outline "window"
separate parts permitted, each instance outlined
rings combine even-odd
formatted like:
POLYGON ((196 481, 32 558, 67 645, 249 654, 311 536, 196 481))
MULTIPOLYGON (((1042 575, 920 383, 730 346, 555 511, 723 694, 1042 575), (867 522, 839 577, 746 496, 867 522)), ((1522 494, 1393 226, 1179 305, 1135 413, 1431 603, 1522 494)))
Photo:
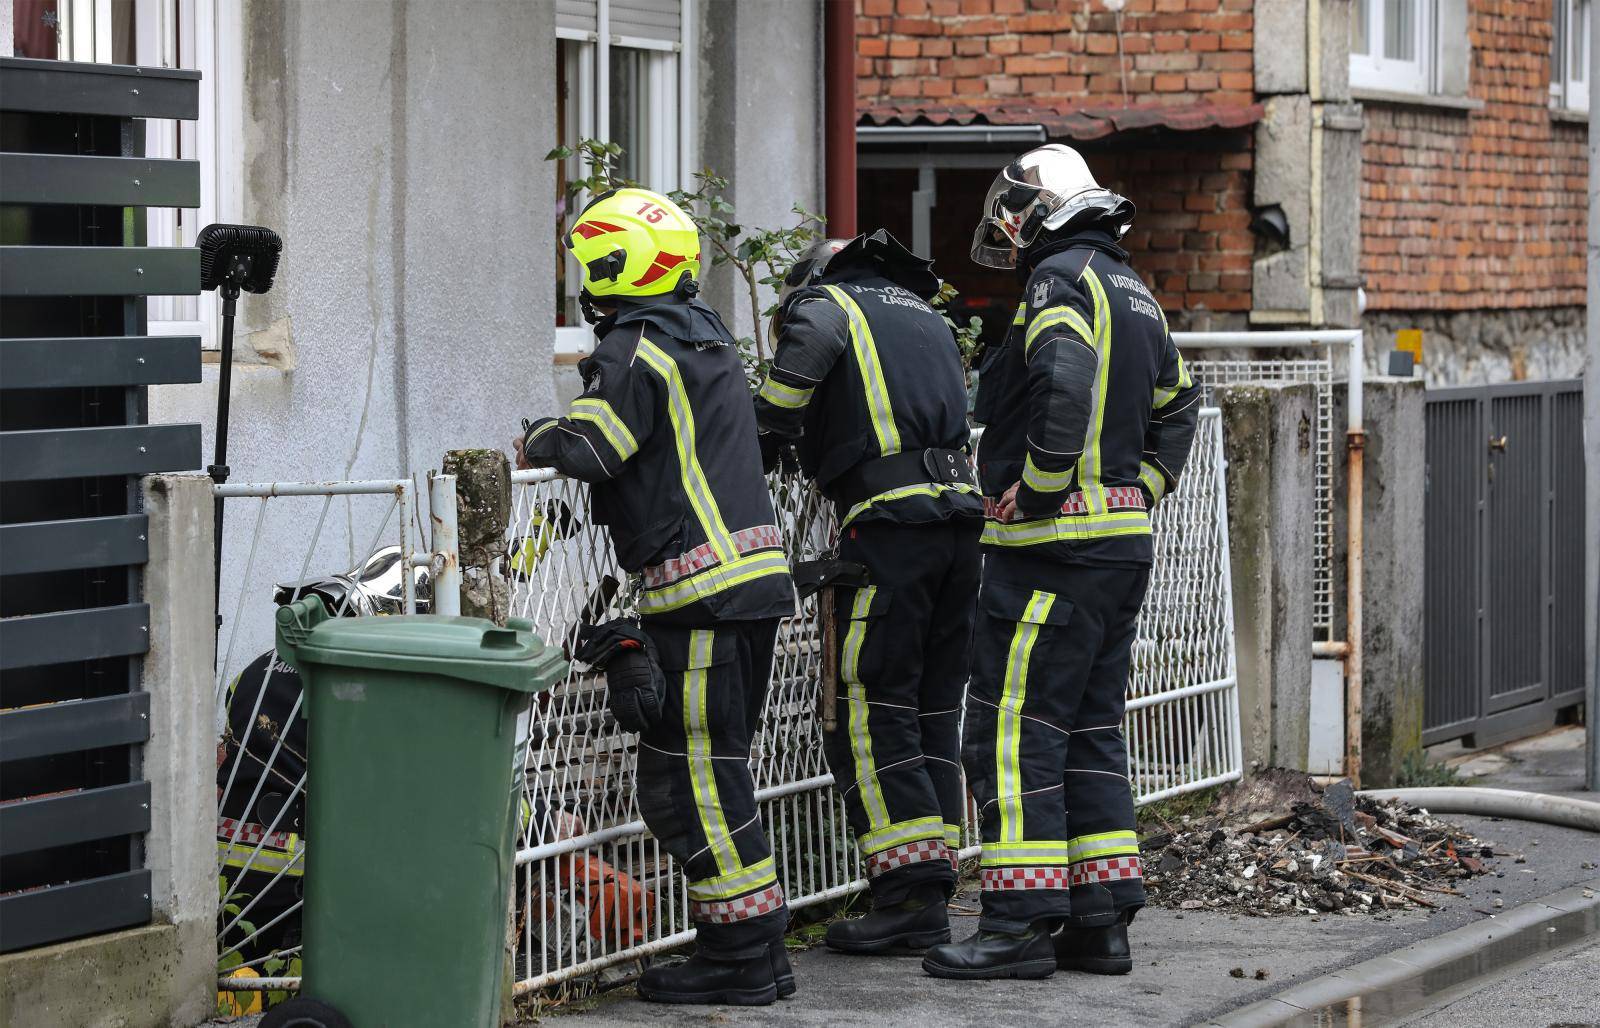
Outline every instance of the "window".
MULTIPOLYGON (((202 74, 198 121, 146 120, 146 156, 199 160, 201 175, 201 207, 193 210, 153 208, 146 223, 149 246, 192 246, 201 227, 216 221, 238 221, 241 206, 240 193, 242 92, 240 26, 242 0, 14 0, 14 42, 18 55, 199 70, 202 74)), ((200 335, 204 347, 215 350, 219 346, 217 304, 208 294, 199 296, 151 297, 148 304, 149 332, 158 335, 200 335)))
POLYGON ((1555 0, 1555 27, 1553 48, 1551 94, 1553 107, 1586 112, 1589 106, 1589 75, 1591 35, 1591 0, 1555 0))
POLYGON ((1350 79, 1352 86, 1380 91, 1425 93, 1430 92, 1434 35, 1433 4, 1430 0, 1352 0, 1350 79))
MULTIPOLYGON (((691 82, 692 57, 684 42, 693 38, 689 24, 690 4, 676 0, 557 0, 557 138, 569 146, 586 137, 617 142, 625 152, 618 169, 621 174, 663 194, 689 183, 693 165, 691 82)), ((556 353, 570 355, 588 352, 593 338, 577 307, 582 274, 558 241, 588 197, 568 197, 565 183, 587 171, 575 157, 557 167, 557 316, 556 353)))

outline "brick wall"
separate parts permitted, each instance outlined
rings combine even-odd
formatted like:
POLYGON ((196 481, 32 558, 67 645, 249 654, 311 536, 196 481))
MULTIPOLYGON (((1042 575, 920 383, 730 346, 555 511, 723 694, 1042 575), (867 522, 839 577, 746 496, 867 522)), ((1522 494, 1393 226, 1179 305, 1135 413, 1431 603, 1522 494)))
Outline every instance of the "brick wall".
POLYGON ((1552 12, 1550 0, 1470 0, 1471 96, 1483 102, 1482 110, 1464 112, 1367 104, 1363 138, 1362 267, 1370 310, 1451 310, 1552 307, 1585 303, 1586 131, 1583 125, 1554 122, 1549 111, 1552 12))
MULTIPOLYGON (((1120 64, 1115 17, 1100 4, 1069 0, 857 0, 858 105, 864 108, 1039 106, 1061 111, 1156 104, 1248 105, 1253 101, 1253 0, 1129 0, 1123 13, 1120 64)), ((1211 130, 1114 137, 1078 145, 1101 183, 1130 197, 1140 211, 1126 242, 1139 271, 1178 327, 1231 327, 1250 307, 1253 236, 1248 231, 1252 132, 1211 130)), ((987 273, 965 259, 973 223, 992 174, 941 172, 933 247, 942 273, 973 296, 1012 297, 1017 288, 1009 273, 987 273)), ((894 197, 903 184, 888 173, 865 171, 858 193, 863 227, 879 223, 901 232, 894 197)))
POLYGON ((1071 106, 1122 105, 1124 84, 1131 103, 1158 101, 1245 104, 1253 102, 1253 0, 1129 0, 1123 13, 1120 64, 1115 16, 1100 4, 1060 0, 857 0, 858 94, 861 103, 997 104, 1022 101, 1071 106))

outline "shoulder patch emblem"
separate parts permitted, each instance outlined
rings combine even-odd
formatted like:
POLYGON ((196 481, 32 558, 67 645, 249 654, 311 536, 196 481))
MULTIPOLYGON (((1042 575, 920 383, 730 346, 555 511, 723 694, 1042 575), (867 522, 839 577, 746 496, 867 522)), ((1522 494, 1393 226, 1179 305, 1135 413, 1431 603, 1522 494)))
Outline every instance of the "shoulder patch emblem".
POLYGON ((1046 303, 1049 297, 1049 283, 1047 279, 1042 279, 1034 285, 1032 303, 1037 308, 1042 308, 1046 303))

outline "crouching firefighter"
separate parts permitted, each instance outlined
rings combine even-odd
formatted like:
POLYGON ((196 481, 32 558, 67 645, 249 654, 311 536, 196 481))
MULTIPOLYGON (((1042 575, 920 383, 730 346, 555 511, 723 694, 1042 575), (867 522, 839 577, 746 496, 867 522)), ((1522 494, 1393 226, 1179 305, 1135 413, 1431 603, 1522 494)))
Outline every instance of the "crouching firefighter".
MULTIPOLYGON (((874 900, 872 913, 830 925, 827 945, 850 954, 932 946, 950 939, 946 901, 952 890, 965 795, 960 772, 960 713, 969 660, 983 508, 969 469, 964 371, 952 328, 927 303, 940 286, 930 266, 882 230, 850 240, 823 240, 805 253, 785 281, 774 322, 775 357, 755 403, 765 450, 797 438, 802 467, 835 505, 840 526, 839 558, 820 567, 826 619, 832 601, 837 681, 833 710, 824 710, 824 749, 857 839, 874 900)), ((804 589, 809 577, 804 566, 796 571, 804 589)))
POLYGON ((583 306, 599 342, 580 367, 586 389, 564 416, 529 423, 519 444, 523 466, 552 467, 591 484, 594 520, 608 527, 619 566, 642 579, 638 623, 612 623, 585 631, 580 657, 605 666, 622 656, 610 681, 612 711, 626 729, 638 731, 637 802, 647 826, 684 871, 698 948, 686 963, 648 968, 637 986, 641 998, 658 1002, 764 1004, 795 989, 782 941, 789 913, 758 813, 748 762, 771 671, 778 620, 793 613, 793 586, 762 469, 755 423, 738 350, 718 314, 695 297, 701 243, 689 217, 665 196, 629 187, 600 195, 581 213, 565 243, 583 269, 583 306))
POLYGON ((1025 290, 1010 332, 982 361, 975 417, 987 425, 979 456, 980 481, 993 512, 983 532, 984 557, 963 758, 982 822, 981 921, 972 939, 930 950, 923 967, 932 975, 951 978, 1046 977, 1060 967, 1113 975, 1131 970, 1126 928, 1145 900, 1122 726, 1132 644, 1153 558, 1149 511, 1176 486, 1193 440, 1198 395, 1167 330, 1164 314, 1129 266, 1119 242, 1135 214, 1130 201, 1097 185, 1081 156, 1066 146, 1049 145, 1020 156, 999 174, 988 196, 971 252, 979 264, 1016 268, 1025 290))

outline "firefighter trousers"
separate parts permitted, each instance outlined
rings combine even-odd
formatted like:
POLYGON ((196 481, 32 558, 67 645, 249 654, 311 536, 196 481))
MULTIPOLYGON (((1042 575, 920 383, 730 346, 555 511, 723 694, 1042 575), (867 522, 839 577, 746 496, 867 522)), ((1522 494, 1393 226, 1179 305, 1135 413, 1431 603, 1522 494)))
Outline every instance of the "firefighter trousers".
POLYGON ((837 728, 824 736, 825 752, 862 854, 875 906, 902 902, 913 889, 935 884, 948 893, 953 887, 965 796, 960 767, 960 717, 972 643, 973 599, 978 587, 980 522, 972 517, 919 524, 865 522, 845 529, 838 556, 866 565, 869 585, 859 589, 839 589, 835 601, 836 633, 840 646, 837 728))
POLYGON ((1063 920, 1079 926, 1107 925, 1143 906, 1145 899, 1122 726, 1136 621, 1149 578, 1149 568, 1071 565, 990 549, 986 553, 966 714, 963 759, 981 820, 983 849, 981 872, 982 928, 1009 932, 1041 920, 1063 920))
POLYGON ((642 626, 652 640, 667 682, 661 720, 638 740, 637 802, 646 824, 686 877, 690 919, 696 928, 698 949, 717 959, 746 959, 765 953, 769 943, 782 937, 789 915, 758 811, 749 763, 752 743, 767 695, 778 620, 726 621, 704 628, 661 626, 646 618, 642 626))

